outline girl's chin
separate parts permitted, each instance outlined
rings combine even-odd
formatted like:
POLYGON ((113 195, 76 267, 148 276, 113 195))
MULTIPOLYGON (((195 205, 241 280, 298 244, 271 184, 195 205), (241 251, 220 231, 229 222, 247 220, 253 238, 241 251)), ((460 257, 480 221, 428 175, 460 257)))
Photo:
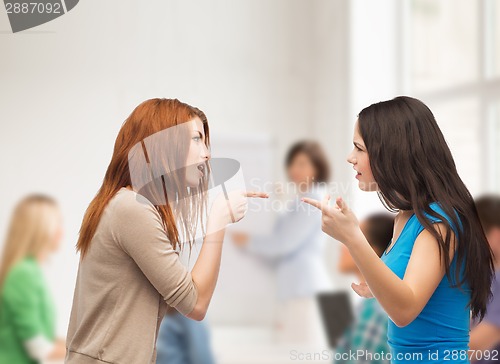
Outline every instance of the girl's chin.
POLYGON ((196 176, 188 176, 185 181, 187 187, 194 188, 194 187, 198 187, 200 182, 201 178, 199 175, 199 173, 196 173, 196 176))
POLYGON ((372 182, 373 183, 368 183, 360 181, 359 180, 358 186, 360 189, 361 190, 367 192, 374 192, 378 191, 378 187, 376 183, 372 182))
POLYGON ((186 186, 190 188, 193 188, 198 187, 199 183, 199 180, 195 182, 193 181, 186 180, 186 186))

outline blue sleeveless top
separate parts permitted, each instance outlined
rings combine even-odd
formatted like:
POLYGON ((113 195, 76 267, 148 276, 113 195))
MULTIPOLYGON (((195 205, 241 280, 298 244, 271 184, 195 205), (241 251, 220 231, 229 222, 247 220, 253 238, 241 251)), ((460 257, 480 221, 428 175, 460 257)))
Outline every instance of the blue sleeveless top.
MULTIPOLYGON (((461 289, 451 287, 446 273, 420 314, 408 325, 404 327, 397 327, 392 320, 388 319, 388 342, 392 356, 391 363, 469 363, 467 356, 470 325, 470 311, 467 305, 471 297, 471 290, 467 283, 463 284, 461 289)), ((425 229, 414 213, 407 222, 397 240, 390 250, 383 253, 381 259, 399 278, 403 279, 416 238, 425 229)), ((455 284, 456 255, 450 265, 451 282, 455 284)), ((430 207, 451 222, 449 218, 437 203, 432 203, 430 207)), ((426 215, 433 223, 442 221, 427 214, 426 215)), ((462 265, 460 279, 463 279, 465 265, 462 265)), ((452 227, 456 234, 457 230, 452 223, 452 227)))

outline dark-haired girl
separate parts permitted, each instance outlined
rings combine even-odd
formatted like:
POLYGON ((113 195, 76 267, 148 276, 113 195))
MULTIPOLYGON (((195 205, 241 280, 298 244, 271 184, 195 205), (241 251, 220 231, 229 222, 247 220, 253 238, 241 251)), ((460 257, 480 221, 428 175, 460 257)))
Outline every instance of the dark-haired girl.
POLYGON ((392 240, 381 258, 377 256, 362 233, 355 215, 341 198, 337 198, 335 206, 330 206, 328 194, 322 202, 304 198, 304 201, 322 210, 322 231, 345 244, 366 280, 351 287, 361 296, 376 298, 389 316, 388 331, 388 342, 391 349, 390 358, 393 363, 413 362, 426 363, 468 363, 469 323, 470 316, 482 320, 491 294, 490 286, 494 269, 492 254, 481 226, 472 197, 459 176, 450 151, 430 109, 419 100, 408 97, 398 97, 391 100, 374 104, 362 110, 356 123, 353 140, 354 148, 346 160, 354 166, 360 190, 377 192, 381 200, 390 211, 397 212, 392 240))

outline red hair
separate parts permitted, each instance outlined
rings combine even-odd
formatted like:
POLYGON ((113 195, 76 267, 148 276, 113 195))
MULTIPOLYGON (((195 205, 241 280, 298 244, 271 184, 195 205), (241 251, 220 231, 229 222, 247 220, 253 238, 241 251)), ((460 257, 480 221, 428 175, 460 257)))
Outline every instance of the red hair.
MULTIPOLYGON (((106 206, 113 196, 123 187, 132 185, 130 173, 128 156, 132 147, 149 136, 173 126, 185 123, 197 117, 202 121, 205 134, 205 144, 209 147, 209 131, 207 119, 204 113, 200 110, 176 99, 157 99, 146 100, 136 107, 122 125, 115 142, 113 154, 102 184, 99 190, 87 209, 83 219, 76 248, 81 254, 82 260, 87 253, 101 217, 106 206)), ((175 250, 179 243, 179 234, 176 224, 176 220, 171 208, 168 204, 155 206, 160 215, 168 237, 175 250)), ((193 229, 186 229, 186 224, 184 228, 191 242, 194 236, 193 229)), ((183 221, 187 224, 194 220, 187 218, 183 221)))

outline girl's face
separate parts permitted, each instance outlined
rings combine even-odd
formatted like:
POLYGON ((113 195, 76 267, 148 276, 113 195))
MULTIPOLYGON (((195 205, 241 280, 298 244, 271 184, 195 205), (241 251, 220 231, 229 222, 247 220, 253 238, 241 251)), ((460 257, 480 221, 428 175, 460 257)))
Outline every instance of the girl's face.
POLYGON ((45 223, 50 224, 54 224, 54 226, 50 228, 49 235, 50 233, 50 238, 44 252, 46 254, 50 254, 59 250, 64 236, 63 219, 61 211, 59 207, 51 205, 46 205, 47 210, 45 212, 46 214, 50 214, 53 216, 50 216, 51 221, 45 223))
POLYGON ((52 248, 51 246, 51 251, 55 251, 59 250, 64 234, 64 233, 62 217, 60 214, 58 221, 58 223, 56 231, 54 235, 54 238, 52 248))
POLYGON ((352 164, 354 169, 357 173, 355 178, 359 180, 358 185, 361 190, 366 191, 378 191, 378 187, 371 170, 369 158, 366 147, 362 138, 359 132, 359 125, 358 127, 359 120, 355 124, 353 140, 354 147, 352 151, 347 158, 348 163, 352 164))
POLYGON ((188 154, 186 164, 186 182, 188 187, 198 187, 200 180, 204 175, 205 171, 205 162, 210 159, 211 156, 209 151, 205 144, 205 136, 202 121, 197 117, 189 122, 190 128, 189 135, 190 137, 188 154))
POLYGON ((289 179, 293 182, 297 184, 308 184, 314 180, 316 172, 315 168, 310 159, 305 153, 299 152, 295 156, 292 160, 288 168, 288 173, 289 179))

